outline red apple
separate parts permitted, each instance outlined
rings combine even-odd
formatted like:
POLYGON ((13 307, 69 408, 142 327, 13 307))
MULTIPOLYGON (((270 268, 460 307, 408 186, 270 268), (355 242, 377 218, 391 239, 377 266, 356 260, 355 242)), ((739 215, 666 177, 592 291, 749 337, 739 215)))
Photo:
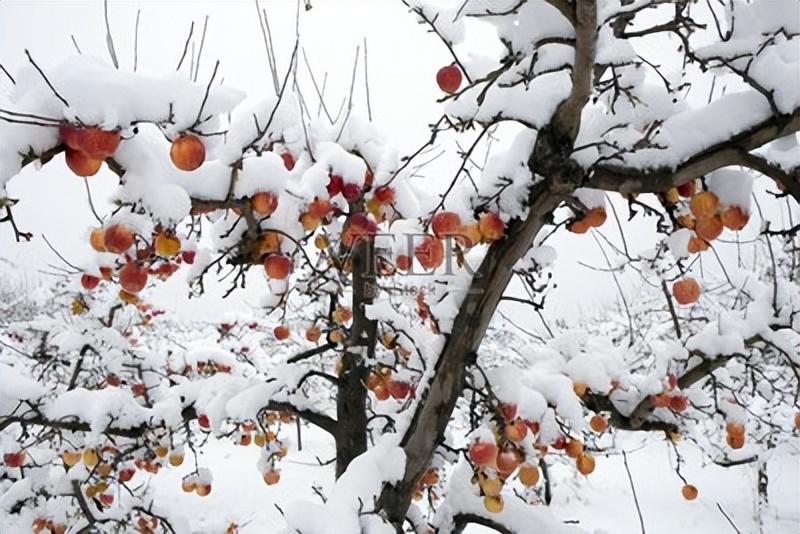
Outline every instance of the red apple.
POLYGON ((114 499, 114 495, 110 493, 102 493, 99 497, 100 502, 105 505, 109 506, 113 503, 114 499))
POLYGON ((170 157, 176 168, 185 171, 193 171, 200 167, 205 160, 206 153, 204 144, 200 138, 191 134, 182 134, 173 141, 170 150, 170 157))
POLYGON ((415 256, 422 266, 426 269, 434 269, 443 263, 444 255, 444 248, 442 242, 434 236, 427 236, 415 247, 415 256))
POLYGON ((689 198, 693 196, 695 192, 695 184, 694 180, 690 180, 690 181, 683 184, 677 186, 677 190, 680 196, 684 198, 689 198))
POLYGON ((434 235, 440 238, 446 236, 452 236, 460 234, 461 228, 461 219, 457 213, 444 211, 436 213, 431 220, 431 230, 433 231, 434 235))
POLYGON ((390 204, 394 203, 395 199, 395 192, 393 188, 389 186, 381 186, 376 189, 374 193, 374 198, 382 204, 390 204))
POLYGON ((357 184, 353 183, 347 183, 343 185, 342 194, 346 200, 351 203, 357 201, 361 196, 362 191, 361 187, 357 184))
POLYGON ((674 283, 672 289, 673 295, 675 299, 679 304, 684 305, 692 304, 698 300, 701 292, 699 284, 692 277, 688 277, 674 283))
POLYGON ((119 471, 118 479, 120 483, 124 483, 129 481, 135 476, 136 470, 132 468, 124 468, 119 471))
POLYGON ((283 324, 278 326, 273 329, 273 334, 276 340, 282 341, 288 338, 290 334, 289 328, 283 324))
POLYGON ((671 397, 670 402, 670 407, 673 411, 680 412, 685 411, 688 407, 688 401, 686 397, 682 395, 676 395, 671 397))
POLYGON ((92 275, 87 274, 83 274, 81 278, 81 284, 84 289, 89 290, 96 288, 100 281, 99 278, 92 275))
POLYGON ((120 285, 126 292, 135 294, 141 291, 146 286, 148 278, 148 271, 146 267, 138 265, 136 262, 129 262, 119 271, 119 279, 120 285))
POLYGON ((449 94, 452 94, 459 90, 462 80, 462 72, 456 64, 451 64, 451 65, 443 67, 437 72, 436 79, 438 85, 441 90, 449 94))
POLYGON ((510 476, 522 462, 522 455, 516 448, 508 448, 497 453, 496 463, 498 474, 504 477, 510 476))
POLYGON ((186 251, 182 251, 181 256, 182 261, 187 264, 193 264, 195 260, 196 252, 197 251, 191 250, 184 250, 186 251))
POLYGON ((342 242, 347 246, 353 246, 359 238, 364 238, 371 239, 377 232, 377 224, 365 214, 361 212, 356 212, 349 217, 342 234, 342 242))
POLYGON ((390 395, 394 398, 399 400, 404 399, 409 396, 410 390, 410 383, 403 381, 399 381, 391 380, 387 385, 388 390, 390 395))
POLYGON ((295 164, 295 160, 293 156, 288 152, 283 152, 280 156, 283 161, 285 168, 290 171, 294 168, 295 164))
POLYGON ((395 265, 398 270, 407 271, 411 269, 412 265, 412 259, 407 255, 399 255, 396 257, 396 261, 395 265))
POLYGON ((330 174, 329 177, 329 182, 327 185, 327 190, 330 197, 332 197, 342 192, 344 185, 343 179, 340 175, 330 174))
POLYGON ((14 468, 20 467, 24 464, 26 457, 25 451, 19 451, 15 453, 5 453, 3 457, 3 461, 7 467, 14 468))
POLYGON ((134 241, 134 231, 124 224, 114 224, 105 229, 104 236, 104 246, 107 251, 112 253, 119 254, 125 253, 132 245, 134 241))
POLYGON ((475 464, 479 466, 485 466, 494 462, 497 456, 497 447, 495 443, 491 442, 486 442, 476 441, 470 447, 468 453, 470 460, 475 464))
POLYGON ((292 269, 292 262, 288 257, 277 254, 273 254, 268 256, 264 262, 264 267, 268 277, 274 279, 282 280, 287 278, 292 269))
POLYGON ((198 417, 198 423, 201 428, 208 429, 210 428, 210 420, 207 414, 200 414, 198 417))
POLYGON ((102 159, 95 159, 80 151, 73 149, 67 148, 65 152, 65 160, 68 167, 76 176, 87 177, 95 175, 98 172, 102 165, 103 161, 102 159))

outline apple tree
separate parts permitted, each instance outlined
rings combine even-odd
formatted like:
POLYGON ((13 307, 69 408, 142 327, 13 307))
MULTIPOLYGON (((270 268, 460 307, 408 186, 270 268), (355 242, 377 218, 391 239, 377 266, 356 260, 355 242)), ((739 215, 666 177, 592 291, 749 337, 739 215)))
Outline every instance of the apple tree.
MULTIPOLYGON (((99 214, 85 241, 96 253, 91 265, 70 266, 44 314, 3 324, 0 368, 1 525, 43 532, 188 530, 186 519, 155 500, 145 478, 195 457, 195 468, 182 487, 202 497, 213 491, 213 466, 197 465, 195 452, 209 434, 262 450, 257 466, 267 484, 280 484, 280 462, 289 453, 294 420, 317 426, 335 443, 336 486, 322 506, 301 502, 282 511, 292 530, 457 532, 473 521, 507 533, 566 529, 539 502, 548 500, 547 462, 557 457, 588 477, 615 430, 653 432, 694 440, 719 462, 765 461, 767 450, 796 434, 799 424, 800 308, 797 203, 800 198, 799 4, 795 1, 513 0, 434 3, 407 0, 408 11, 453 57, 432 79, 442 91, 442 114, 416 152, 402 158, 376 127, 349 102, 345 113, 315 117, 297 74, 299 41, 282 70, 267 40, 275 92, 253 99, 219 82, 217 66, 207 81, 194 82, 184 68, 161 78, 136 73, 108 63, 81 55, 46 67, 26 51, 29 67, 8 78, 12 96, 0 109, 0 187, 28 167, 63 158, 72 173, 90 181, 115 175, 119 182, 112 213, 99 214), (547 339, 508 327, 496 313, 503 300, 541 311, 558 267, 556 238, 605 241, 608 277, 631 272, 651 289, 580 331, 549 331, 547 339), (148 304, 148 288, 182 272, 193 294, 203 293, 214 275, 223 277, 228 295, 255 280, 265 288, 262 309, 216 327, 211 347, 184 350, 172 340, 191 339, 197 331, 148 304), (465 140, 452 177, 438 187, 414 184, 414 170, 429 147, 442 139, 465 140), (653 239, 645 252, 629 248, 624 233, 647 226, 653 239), (788 216, 780 220, 764 215, 752 199, 756 189, 788 216), (746 247, 754 259, 733 265, 719 256, 728 247, 746 247), (494 49, 470 41, 475 26, 493 31, 494 49), (746 229, 756 233, 747 244, 734 241, 746 229), (490 146, 498 136, 509 141, 501 151, 490 146), (618 230, 621 244, 605 236, 610 226, 618 230)), ((0 194, 3 225, 22 243, 31 237, 13 216, 17 201, 0 194)), ((690 480, 681 480, 681 492, 691 501, 699 492, 690 480)))

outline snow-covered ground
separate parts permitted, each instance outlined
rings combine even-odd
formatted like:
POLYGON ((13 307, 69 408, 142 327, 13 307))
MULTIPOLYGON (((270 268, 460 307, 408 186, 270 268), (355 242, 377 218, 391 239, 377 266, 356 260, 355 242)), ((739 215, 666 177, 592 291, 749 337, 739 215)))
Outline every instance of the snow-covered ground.
MULTIPOLYGON (((232 523, 239 525, 241 534, 263 534, 282 531, 285 527, 280 509, 301 495, 311 495, 311 485, 320 486, 324 495, 333 482, 333 465, 319 465, 334 457, 332 443, 326 433, 304 425, 302 432, 303 451, 296 451, 296 443, 281 465, 281 481, 276 486, 266 486, 255 466, 258 459, 257 446, 241 447, 226 441, 209 440, 198 458, 199 464, 213 466, 213 492, 207 497, 181 493, 180 478, 194 467, 190 455, 182 468, 164 470, 153 478, 158 503, 190 518, 192 532, 222 533, 232 523)), ((678 449, 682 458, 681 473, 699 489, 699 498, 689 503, 681 497, 682 481, 674 474, 675 456, 671 445, 657 437, 619 433, 617 442, 624 446, 647 534, 671 534, 677 532, 716 534, 759 532, 755 516, 756 473, 754 464, 726 468, 704 463, 698 451, 690 444, 679 444, 678 449), (719 508, 729 516, 734 528, 719 508)), ((577 473, 573 467, 550 460, 554 479, 552 512, 564 522, 574 522, 586 532, 633 533, 642 531, 622 455, 598 456, 596 471, 587 478, 577 473)), ((769 464, 770 508, 764 516, 764 533, 785 534, 796 533, 800 527, 800 458, 796 451, 775 455, 769 464)), ((472 534, 492 531, 471 524, 465 531, 472 534)), ((288 433, 295 434, 293 425, 288 433)))

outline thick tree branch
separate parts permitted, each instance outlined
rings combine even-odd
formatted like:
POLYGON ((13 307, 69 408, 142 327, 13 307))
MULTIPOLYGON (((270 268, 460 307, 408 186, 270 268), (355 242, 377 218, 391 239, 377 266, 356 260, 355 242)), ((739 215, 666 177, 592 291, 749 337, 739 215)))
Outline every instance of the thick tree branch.
MULTIPOLYGON (((50 419, 35 411, 32 415, 6 416, 0 416, 0 432, 13 424, 40 426, 60 430, 75 432, 89 432, 93 430, 90 424, 76 418, 62 419, 50 419)), ((336 421, 329 416, 308 410, 299 410, 289 403, 283 402, 270 401, 265 408, 272 411, 283 411, 292 413, 334 435, 336 428, 336 421)), ((135 439, 140 438, 157 425, 143 424, 134 427, 124 428, 109 426, 101 432, 108 435, 135 439)), ((184 421, 190 421, 197 418, 197 414, 193 406, 188 406, 182 410, 181 414, 184 421)))
MULTIPOLYGON (((733 165, 744 165, 765 173, 774 171, 771 165, 769 168, 749 152, 767 143, 800 130, 800 108, 788 116, 772 116, 694 155, 675 168, 666 167, 647 169, 608 164, 595 166, 591 176, 585 185, 589 187, 628 194, 635 193, 662 192, 720 168, 733 165)), ((800 198, 800 186, 796 179, 787 175, 780 180, 796 198, 800 198)))

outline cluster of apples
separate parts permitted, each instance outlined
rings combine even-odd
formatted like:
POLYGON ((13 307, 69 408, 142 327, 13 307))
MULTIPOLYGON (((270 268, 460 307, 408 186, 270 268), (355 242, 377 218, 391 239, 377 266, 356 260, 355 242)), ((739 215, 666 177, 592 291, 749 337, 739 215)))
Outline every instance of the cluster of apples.
POLYGON ((96 127, 92 127, 68 125, 64 125, 59 128, 59 136, 63 144, 67 147, 65 151, 65 159, 68 166, 77 176, 86 177, 92 176, 98 172, 104 160, 112 155, 118 147, 121 140, 120 132, 116 130, 106 130, 96 127))
POLYGON ((409 382, 404 380, 398 380, 393 378, 393 372, 390 367, 382 366, 377 366, 367 375, 366 385, 367 389, 373 393, 378 401, 383 401, 392 398, 399 400, 404 400, 415 394, 415 386, 409 382))
MULTIPOLYGON (((436 212, 431 221, 431 230, 434 235, 427 235, 420 240, 414 249, 414 256, 423 268, 427 270, 438 268, 443 262, 445 250, 443 240, 452 237, 461 247, 468 249, 480 243, 490 244, 504 237, 505 233, 505 224, 498 214, 491 212, 482 213, 476 222, 465 224, 457 213, 446 211, 436 212)), ((396 259, 396 266, 398 270, 407 271, 412 268, 412 258, 407 255, 398 255, 396 259)))
POLYGON ((678 380, 676 375, 669 373, 666 378, 663 391, 656 395, 652 395, 650 399, 654 407, 661 408, 668 408, 675 412, 684 412, 688 407, 688 400, 685 395, 681 394, 678 387, 678 380))
POLYGON ((33 534, 43 534, 47 533, 54 534, 65 534, 68 525, 58 522, 56 522, 48 518, 39 517, 39 518, 34 519, 31 526, 33 534))
MULTIPOLYGON (((119 295, 120 299, 129 304, 137 304, 139 300, 138 295, 146 286, 150 275, 161 279, 166 279, 179 269, 181 263, 192 264, 195 258, 195 251, 190 249, 182 250, 181 240, 171 232, 163 229, 157 229, 153 236, 152 243, 139 247, 131 254, 132 247, 137 244, 137 236, 132 228, 121 222, 104 227, 95 228, 90 235, 90 244, 95 251, 117 254, 123 257, 123 264, 117 272, 118 282, 121 289, 119 295)), ((86 273, 81 276, 81 285, 85 290, 90 291, 96 288, 102 280, 112 280, 113 268, 109 266, 100 266, 100 277, 86 273)))
POLYGON ((212 490, 212 480, 211 473, 206 469, 201 468, 195 472, 188 475, 184 476, 181 482, 181 487, 184 492, 189 493, 193 492, 202 497, 208 496, 212 490))
POLYGON ((606 222, 607 214, 604 207, 596 207, 590 209, 579 219, 572 221, 568 228, 570 232, 578 234, 584 234, 591 228, 596 228, 601 226, 606 222))
POLYGON ((721 234, 724 228, 736 231, 742 230, 749 221, 749 214, 738 205, 722 206, 717 195, 709 191, 697 191, 695 181, 690 181, 667 192, 667 200, 677 202, 681 197, 689 199, 689 213, 680 215, 677 219, 678 224, 694 231, 686 249, 691 253, 697 253, 707 250, 710 242, 718 238, 721 234))

